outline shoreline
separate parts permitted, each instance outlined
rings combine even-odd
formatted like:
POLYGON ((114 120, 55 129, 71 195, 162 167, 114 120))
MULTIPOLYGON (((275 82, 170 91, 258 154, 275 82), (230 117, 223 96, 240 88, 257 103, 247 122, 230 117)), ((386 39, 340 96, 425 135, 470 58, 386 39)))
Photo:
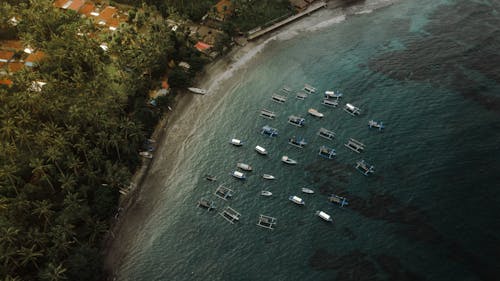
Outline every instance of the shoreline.
MULTIPOLYGON (((185 140, 189 138, 192 133, 190 129, 199 119, 199 108, 205 107, 203 99, 213 95, 220 101, 228 93, 231 77, 237 73, 247 68, 247 63, 258 57, 259 53, 266 48, 269 42, 283 40, 279 37, 289 32, 303 31, 311 26, 301 27, 300 24, 313 22, 313 26, 331 19, 332 11, 342 9, 342 5, 339 0, 327 1, 328 7, 317 12, 318 16, 307 16, 261 37, 242 46, 235 45, 228 53, 205 66, 203 70, 195 80, 195 87, 205 88, 210 92, 205 96, 188 93, 179 93, 175 98, 172 111, 163 116, 157 125, 151 137, 156 140, 157 144, 153 159, 145 159, 132 178, 131 182, 136 185, 126 195, 120 198, 119 206, 122 211, 118 213, 110 227, 109 234, 103 241, 104 273, 107 280, 116 280, 118 271, 130 252, 130 246, 136 237, 135 232, 143 226, 155 208, 152 198, 161 193, 163 188, 159 183, 161 178, 170 178, 174 167, 183 159, 179 155, 183 153, 185 140)), ((285 40, 294 38, 298 33, 290 37, 286 36, 285 40)))

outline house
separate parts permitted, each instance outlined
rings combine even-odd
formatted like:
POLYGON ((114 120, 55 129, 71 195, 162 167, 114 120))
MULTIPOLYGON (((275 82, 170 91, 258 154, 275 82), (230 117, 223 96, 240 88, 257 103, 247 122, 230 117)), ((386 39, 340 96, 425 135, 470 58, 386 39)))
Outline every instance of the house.
POLYGON ((96 9, 95 5, 93 3, 87 2, 82 6, 78 12, 80 14, 86 17, 94 16, 98 16, 99 14, 96 9))
POLYGON ((2 62, 6 63, 10 61, 13 57, 15 52, 9 51, 0 50, 0 62, 2 62))
POLYGON ((83 5, 84 5, 85 1, 86 0, 72 0, 70 5, 66 8, 69 10, 72 10, 76 12, 78 12, 83 5))
POLYGON ((24 63, 20 62, 10 62, 7 66, 8 72, 10 73, 14 73, 20 71, 25 65, 24 63))
POLYGON ((58 8, 67 9, 72 3, 72 1, 70 0, 56 0, 56 2, 55 0, 53 4, 54 6, 54 7, 58 8))
POLYGON ((223 21, 232 15, 234 8, 232 2, 229 0, 221 0, 213 7, 212 16, 213 18, 219 21, 223 21))
POLYGON ((35 51, 34 53, 29 54, 27 58, 25 60, 25 65, 29 67, 31 67, 35 66, 42 60, 45 55, 43 52, 39 51, 35 51))
POLYGON ((112 6, 106 6, 100 13, 98 17, 97 15, 97 20, 99 25, 107 25, 111 20, 117 16, 117 8, 116 8, 112 6))
POLYGON ((12 80, 5 78, 0 78, 0 85, 11 86, 13 84, 12 80))
POLYGON ((299 11, 305 10, 304 9, 308 6, 311 1, 303 0, 289 0, 290 4, 296 9, 299 11))
POLYGON ((195 47, 198 51, 203 52, 207 52, 212 46, 203 42, 199 41, 195 44, 194 48, 195 47))

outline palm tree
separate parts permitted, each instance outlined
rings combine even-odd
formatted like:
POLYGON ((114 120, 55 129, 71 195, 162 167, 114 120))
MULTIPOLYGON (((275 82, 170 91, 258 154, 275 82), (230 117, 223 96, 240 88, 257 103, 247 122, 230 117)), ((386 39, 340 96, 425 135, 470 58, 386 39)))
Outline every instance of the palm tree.
POLYGON ((16 174, 19 170, 17 166, 14 164, 4 164, 4 165, 0 167, 0 183, 3 182, 8 182, 10 183, 10 187, 14 189, 16 195, 19 195, 17 188, 16 183, 19 179, 16 174))
POLYGON ((22 246, 21 247, 17 252, 18 255, 20 259, 20 265, 25 266, 31 263, 32 264, 38 269, 38 265, 37 260, 42 256, 43 256, 42 252, 38 251, 35 250, 35 245, 34 245, 29 248, 22 246))
POLYGON ((55 212, 52 209, 53 205, 48 201, 47 200, 43 200, 41 201, 36 201, 32 202, 33 207, 32 214, 38 216, 38 218, 43 219, 44 223, 44 230, 46 229, 47 225, 55 212))
POLYGON ((31 159, 29 166, 33 169, 32 172, 35 176, 39 176, 43 179, 47 181, 53 192, 55 192, 55 189, 49 177, 46 172, 46 171, 50 170, 52 166, 49 164, 44 164, 42 159, 36 158, 32 160, 31 159))
POLYGON ((13 143, 15 142, 14 138, 15 134, 18 129, 14 120, 15 119, 9 118, 2 120, 0 128, 0 136, 4 138, 5 139, 11 139, 9 140, 13 143))
POLYGON ((75 178, 72 174, 61 174, 59 180, 59 181, 61 184, 61 189, 68 191, 73 191, 75 186, 76 186, 77 182, 75 178))
POLYGON ((7 227, 3 226, 5 227, 0 228, 1 235, 0 236, 0 244, 7 244, 11 246, 15 246, 17 242, 17 240, 20 230, 12 226, 7 227))
POLYGON ((40 272, 39 276, 42 280, 51 281, 55 281, 66 280, 67 278, 65 274, 65 272, 68 270, 61 264, 56 265, 52 263, 50 263, 40 272))

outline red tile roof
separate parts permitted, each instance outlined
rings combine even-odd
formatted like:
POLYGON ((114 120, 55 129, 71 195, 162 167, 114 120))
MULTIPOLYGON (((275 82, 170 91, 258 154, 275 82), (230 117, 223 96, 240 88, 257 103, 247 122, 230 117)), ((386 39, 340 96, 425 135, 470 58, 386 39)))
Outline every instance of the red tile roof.
POLYGON ((83 6, 82 6, 78 12, 81 14, 88 16, 90 16, 90 13, 94 11, 95 9, 95 7, 93 3, 86 2, 83 6))
POLYGON ((203 42, 200 41, 199 40, 195 46, 196 49, 201 52, 206 50, 212 47, 212 46, 203 42))
POLYGON ((4 85, 11 86, 13 82, 9 79, 5 78, 0 78, 0 85, 4 85))
POLYGON ((71 4, 69 5, 68 9, 72 10, 77 11, 82 7, 85 2, 85 0, 73 0, 71 4))
POLYGON ((1 41, 0 42, 0 49, 1 47, 4 51, 5 50, 15 51, 23 49, 23 45, 21 41, 19 40, 3 40, 1 41))
POLYGON ((24 64, 20 62, 12 62, 8 64, 8 68, 10 72, 16 72, 21 70, 24 66, 24 64))
POLYGON ((103 9, 98 17, 98 19, 103 21, 107 23, 109 21, 116 15, 117 11, 117 10, 115 7, 111 6, 107 6, 107 7, 103 9))
POLYGON ((8 61, 13 58, 14 52, 10 51, 6 51, 0 50, 0 60, 4 61, 4 62, 8 61))
POLYGON ((36 52, 30 54, 25 60, 26 63, 35 63, 40 61, 45 55, 44 53, 40 51, 36 51, 36 52))
POLYGON ((58 8, 62 8, 68 1, 69 3, 69 0, 56 0, 53 4, 54 6, 58 8))

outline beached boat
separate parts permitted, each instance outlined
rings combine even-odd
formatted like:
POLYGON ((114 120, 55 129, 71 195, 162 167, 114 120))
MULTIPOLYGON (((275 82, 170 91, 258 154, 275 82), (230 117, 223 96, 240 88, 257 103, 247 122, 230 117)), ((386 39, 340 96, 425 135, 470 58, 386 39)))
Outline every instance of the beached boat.
POLYGON ((357 153, 359 153, 363 151, 365 149, 365 145, 359 141, 355 139, 351 138, 350 138, 347 143, 344 144, 344 146, 357 153))
POLYGON ((319 111, 313 108, 310 108, 308 111, 309 114, 316 117, 321 118, 325 117, 324 116, 324 114, 319 112, 319 111))
POLYGON ((220 214, 222 217, 232 224, 239 221, 241 214, 232 208, 228 206, 226 206, 222 212, 220 214))
POLYGON ((249 165, 245 163, 237 163, 237 167, 243 170, 247 171, 251 171, 253 170, 252 166, 249 165))
POLYGON ((322 104, 329 107, 335 107, 339 105, 339 104, 338 100, 324 99, 323 98, 322 104))
POLYGON ((239 171, 233 171, 232 170, 231 175, 234 177, 238 179, 245 180, 246 178, 245 174, 239 171))
POLYGON ((302 205, 301 206, 305 205, 305 201, 299 197, 294 195, 295 196, 289 196, 289 200, 298 205, 302 205))
POLYGON ((305 100, 308 96, 306 93, 302 92, 298 92, 296 95, 296 98, 300 100, 305 100))
POLYGON ((319 149, 318 155, 325 158, 330 159, 332 159, 336 154, 336 153, 335 149, 331 148, 328 147, 323 145, 319 149))
POLYGON ((141 151, 143 152, 139 152, 139 155, 145 158, 151 159, 153 158, 153 154, 151 152, 147 151, 141 151))
POLYGON ((333 91, 325 91, 325 97, 330 98, 334 98, 338 99, 342 97, 343 95, 342 93, 333 91))
POLYGON ((217 180, 216 176, 208 174, 205 175, 205 179, 206 179, 210 181, 215 181, 217 180))
POLYGON ((261 130, 261 134, 268 135, 266 136, 274 137, 278 136, 279 132, 276 128, 271 127, 267 125, 264 125, 261 130))
POLYGON ((192 87, 188 87, 190 88, 186 88, 190 91, 197 94, 205 95, 207 92, 207 90, 199 88, 192 87))
POLYGON ((305 188, 301 188, 301 190, 303 193, 310 194, 314 194, 314 191, 311 189, 307 188, 303 187, 305 188))
POLYGON ((276 179, 273 175, 267 174, 263 174, 263 178, 267 180, 274 180, 276 179))
POLYGON ((257 226, 273 230, 277 222, 277 219, 274 217, 272 217, 260 214, 259 221, 258 220, 257 226))
POLYGON ((198 207, 205 208, 209 211, 210 211, 216 208, 214 201, 209 200, 205 198, 201 198, 198 202, 198 207))
POLYGON ((369 164, 363 160, 359 160, 361 161, 357 161, 356 164, 355 168, 360 171, 360 172, 366 176, 367 176, 370 174, 374 173, 374 166, 369 164))
POLYGON ((289 144, 299 148, 303 148, 308 143, 302 138, 293 136, 293 137, 288 140, 288 142, 289 144))
POLYGON ((292 124, 292 125, 300 127, 304 126, 305 120, 304 118, 298 116, 292 115, 291 114, 288 118, 288 123, 292 124))
POLYGON ((314 87, 308 84, 305 84, 303 90, 307 92, 308 93, 312 94, 316 92, 317 89, 314 87))
POLYGON ((325 128, 320 128, 317 134, 319 136, 326 139, 331 140, 335 137, 335 133, 332 131, 325 128))
POLYGON ((266 149, 260 146, 256 146, 255 149, 257 152, 258 153, 262 155, 267 155, 268 153, 266 149))
POLYGON ((383 122, 378 122, 374 120, 369 120, 368 123, 368 127, 371 128, 376 128, 380 130, 378 131, 380 131, 386 127, 383 124, 383 122))
POLYGON ((331 217, 331 216, 326 213, 322 211, 317 210, 315 214, 322 219, 328 222, 332 222, 333 221, 331 217))
POLYGON ((218 187, 213 194, 220 198, 224 200, 230 199, 233 195, 233 190, 221 184, 218 187))
POLYGON ((234 145, 235 146, 241 146, 243 145, 243 141, 242 141, 238 139, 233 138, 230 140, 230 144, 234 145))
POLYGON ((286 102, 287 98, 284 96, 276 94, 273 94, 272 96, 272 100, 275 102, 282 104, 282 103, 286 102))
POLYGON ((358 107, 356 107, 353 105, 349 103, 347 103, 344 108, 344 112, 345 111, 352 115, 353 116, 359 115, 361 111, 358 107))
POLYGON ((296 160, 292 159, 285 155, 286 156, 282 156, 281 161, 285 163, 290 165, 294 165, 298 163, 296 160))
POLYGON ((337 204, 339 204, 341 207, 346 206, 349 204, 346 198, 344 197, 339 196, 334 194, 331 194, 329 198, 328 197, 329 202, 337 204))
POLYGON ((261 196, 265 196, 267 197, 272 196, 272 192, 266 190, 262 190, 261 192, 261 196))
POLYGON ((273 119, 276 117, 276 114, 272 111, 266 109, 262 109, 260 112, 260 116, 265 118, 268 119, 272 120, 273 119))

